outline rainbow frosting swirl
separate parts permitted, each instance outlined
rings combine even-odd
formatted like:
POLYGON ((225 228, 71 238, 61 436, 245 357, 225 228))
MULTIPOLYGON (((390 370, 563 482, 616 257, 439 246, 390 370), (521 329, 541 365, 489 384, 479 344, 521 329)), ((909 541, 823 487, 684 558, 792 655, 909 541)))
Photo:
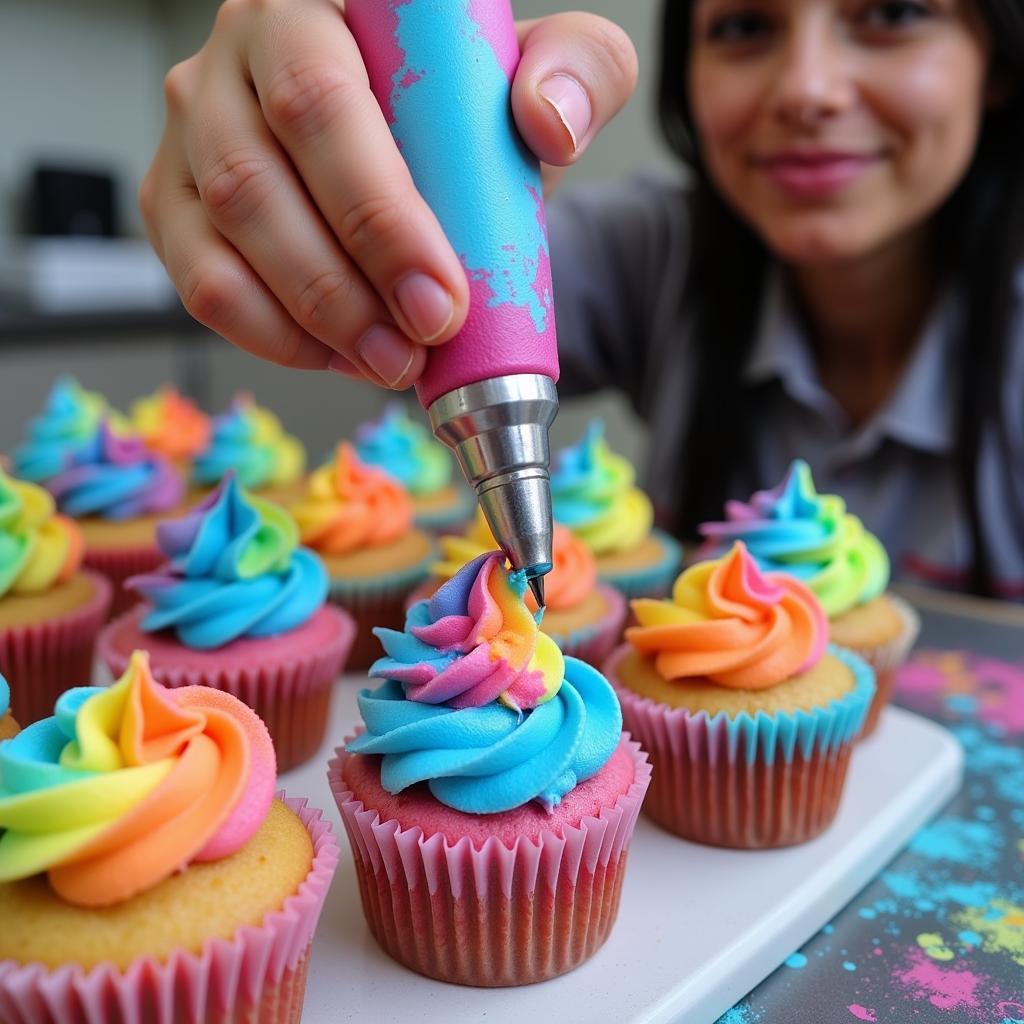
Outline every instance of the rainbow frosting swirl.
POLYGON ((227 411, 214 419, 209 444, 196 457, 193 464, 193 476, 196 482, 205 485, 216 485, 229 470, 234 470, 245 488, 259 488, 288 485, 298 480, 305 469, 305 451, 297 439, 284 433, 280 420, 270 411, 257 405, 249 395, 241 394, 234 399, 227 411))
POLYGON ((134 429, 152 450, 171 459, 186 459, 193 458, 206 448, 209 443, 212 428, 210 418, 193 403, 179 394, 173 387, 164 387, 153 395, 140 399, 133 404, 131 411, 131 422, 134 429))
POLYGON ((408 493, 398 481, 383 470, 362 464, 351 444, 343 443, 338 446, 335 459, 315 471, 310 477, 304 499, 290 507, 290 511, 297 523, 302 541, 323 555, 343 555, 367 547, 384 544, 398 539, 409 531, 413 522, 413 506, 408 493))
MULTIPOLYGON (((597 585, 597 568, 595 558, 589 547, 566 527, 556 523, 553 530, 552 547, 552 568, 545 578, 545 606, 552 611, 571 609, 582 603, 597 585)), ((464 535, 445 535, 438 540, 444 557, 430 567, 433 575, 449 580, 468 562, 499 547, 479 507, 474 520, 464 535)), ((537 611, 536 600, 528 590, 524 598, 531 611, 537 611)))
POLYGON ((124 676, 109 688, 84 687, 68 690, 58 700, 55 716, 31 725, 0 746, 0 883, 47 872, 55 893, 71 903, 95 908, 118 903, 152 887, 190 863, 224 858, 241 848, 258 829, 269 810, 275 783, 274 750, 265 726, 253 712, 230 694, 198 685, 166 690, 153 681, 145 653, 136 651, 124 676))
POLYGON ((611 452, 604 438, 603 424, 596 421, 591 423, 580 442, 564 449, 557 456, 551 475, 551 489, 554 517, 579 537, 599 556, 635 548, 650 534, 653 523, 653 508, 648 497, 634 485, 635 471, 625 458, 611 452))
POLYGON ((6 594, 42 593, 70 578, 80 566, 84 549, 81 531, 74 521, 56 514, 55 504, 51 495, 41 487, 13 479, 0 468, 0 599, 6 594))
POLYGON ((491 552, 469 563, 430 598, 411 607, 404 632, 376 630, 388 654, 373 665, 370 675, 387 680, 377 690, 363 690, 358 703, 368 730, 347 745, 348 752, 382 755, 381 784, 392 794, 424 781, 438 801, 467 813, 499 813, 537 800, 549 809, 607 762, 620 740, 622 711, 608 682, 587 664, 563 656, 553 641, 542 633, 522 600, 527 583, 522 573, 506 571, 501 553, 491 552))
POLYGON ((841 496, 817 494, 808 464, 795 459, 779 487, 755 493, 749 502, 729 501, 725 508, 726 521, 701 524, 700 531, 706 538, 724 547, 741 539, 764 572, 785 572, 805 582, 820 600, 827 614, 833 618, 880 595, 888 585, 890 570, 889 558, 879 540, 865 530, 860 519, 848 512, 841 496))
POLYGON ((27 440, 15 449, 13 457, 15 474, 20 478, 35 483, 45 483, 75 461, 79 450, 88 448, 93 442, 102 418, 106 415, 114 417, 116 429, 120 429, 125 425, 109 408, 105 399, 97 393, 84 390, 74 379, 66 376, 56 379, 46 400, 42 414, 30 421, 27 432, 27 440))
POLYGON ((763 575, 741 541, 736 543, 724 558, 695 564, 677 578, 671 600, 637 599, 631 603, 639 625, 626 630, 626 638, 638 652, 654 658, 656 669, 664 679, 702 678, 730 688, 754 690, 768 688, 812 667, 819 661, 828 643, 828 620, 817 598, 804 584, 785 574, 763 575))
POLYGON ((433 438, 425 426, 411 418, 399 402, 389 403, 379 418, 361 425, 356 431, 356 449, 360 459, 365 463, 385 470, 394 477, 413 495, 432 494, 450 484, 453 470, 452 459, 447 449, 433 438))
POLYGON ((130 578, 127 585, 136 590, 152 605, 139 624, 144 631, 172 630, 182 643, 194 649, 213 649, 243 637, 266 637, 290 631, 308 620, 325 602, 328 589, 327 572, 316 554, 298 546, 298 527, 282 508, 243 492, 233 474, 229 474, 216 489, 183 517, 157 525, 157 541, 169 564, 159 572, 130 578))

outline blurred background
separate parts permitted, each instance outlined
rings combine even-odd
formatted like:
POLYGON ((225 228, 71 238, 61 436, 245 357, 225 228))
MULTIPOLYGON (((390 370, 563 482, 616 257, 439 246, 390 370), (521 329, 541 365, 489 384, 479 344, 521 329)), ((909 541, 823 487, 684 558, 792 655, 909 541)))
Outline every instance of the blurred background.
MULTIPOLYGON (((146 239, 134 197, 159 139, 163 123, 162 79, 169 66, 199 49, 211 28, 219 0, 0 0, 0 123, 4 139, 0 159, 0 452, 13 448, 27 419, 39 410, 55 374, 68 372, 121 408, 164 383, 172 383, 211 412, 221 411, 237 390, 246 390, 279 414, 286 428, 304 441, 314 459, 391 397, 334 375, 288 371, 251 358, 193 322, 181 308, 146 239)), ((641 58, 641 86, 634 100, 566 178, 567 182, 623 176, 638 168, 669 161, 655 129, 653 97, 659 0, 598 0, 570 5, 556 0, 512 0, 518 18, 535 17, 572 6, 606 15, 629 31, 641 58)), ((644 443, 643 432, 618 397, 606 395, 565 404, 552 436, 556 445, 574 438, 592 415, 604 416, 612 445, 640 460, 644 443)))

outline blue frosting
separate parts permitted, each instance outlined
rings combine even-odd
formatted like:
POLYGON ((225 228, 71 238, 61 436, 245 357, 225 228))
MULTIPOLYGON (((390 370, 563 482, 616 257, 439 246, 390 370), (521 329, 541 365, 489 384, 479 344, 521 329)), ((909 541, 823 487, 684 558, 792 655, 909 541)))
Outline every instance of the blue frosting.
POLYGON ((266 637, 286 632, 304 623, 324 604, 328 591, 328 575, 322 562, 312 551, 296 546, 298 533, 293 520, 277 506, 244 493, 231 473, 220 486, 184 517, 158 526, 159 545, 170 560, 169 569, 128 581, 153 605, 140 622, 145 631, 172 629, 184 645, 200 649, 216 648, 242 637, 266 637))
POLYGON ((10 696, 9 686, 4 676, 0 673, 0 718, 3 718, 9 710, 10 696))
POLYGON ((452 461, 447 449, 430 435, 425 426, 413 420, 399 403, 390 403, 379 418, 362 425, 356 432, 356 449, 361 462, 384 469, 414 495, 434 493, 450 483, 452 473, 452 461))
POLYGON ((551 809, 579 783, 596 774, 610 758, 621 738, 621 711, 612 687, 598 671, 583 662, 566 657, 564 681, 554 698, 522 714, 496 702, 460 710, 408 700, 400 683, 390 679, 375 690, 363 690, 358 703, 368 730, 346 746, 350 753, 382 755, 381 785, 392 794, 424 781, 438 801, 466 813, 500 813, 536 800, 551 809))
POLYGON ((88 445, 98 426, 103 410, 103 403, 96 395, 82 390, 73 378, 61 377, 54 384, 47 398, 43 412, 29 423, 26 441, 15 449, 13 456, 15 476, 31 482, 40 483, 59 473, 73 461, 75 454, 88 445))

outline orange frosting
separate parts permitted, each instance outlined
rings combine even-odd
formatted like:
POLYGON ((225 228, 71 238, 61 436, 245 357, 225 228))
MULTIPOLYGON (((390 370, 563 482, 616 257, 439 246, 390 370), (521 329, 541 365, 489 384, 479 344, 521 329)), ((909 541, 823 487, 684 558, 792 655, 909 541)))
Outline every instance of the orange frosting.
POLYGON ((179 394, 175 388, 166 387, 159 390, 156 395, 138 402, 133 406, 132 415, 133 424, 145 440, 149 448, 171 459, 184 459, 193 457, 207 448, 211 434, 211 420, 196 405, 179 394))
POLYGON ((414 513, 412 501, 404 487, 384 471, 360 462, 351 444, 343 443, 338 446, 336 459, 315 471, 310 478, 305 498, 289 509, 299 526, 302 543, 325 555, 340 555, 396 540, 411 529, 414 513))
POLYGON ((782 574, 762 575, 743 544, 738 542, 723 559, 695 564, 676 579, 671 601, 640 599, 631 603, 640 624, 625 631, 628 641, 641 653, 654 657, 656 669, 666 679, 702 678, 733 689, 763 689, 777 684, 817 663, 827 643, 828 631, 826 614, 809 588, 793 578, 782 574))

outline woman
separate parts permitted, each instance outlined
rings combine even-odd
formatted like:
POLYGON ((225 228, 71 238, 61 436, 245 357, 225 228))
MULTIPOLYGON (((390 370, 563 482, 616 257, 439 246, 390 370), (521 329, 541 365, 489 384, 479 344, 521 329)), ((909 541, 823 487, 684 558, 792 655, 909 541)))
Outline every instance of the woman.
MULTIPOLYGON (((822 491, 839 491, 887 545, 899 574, 1010 597, 1024 597, 1024 346, 1018 269, 1024 235, 1024 21, 1012 0, 671 0, 664 12, 661 109, 667 137, 693 170, 686 183, 638 182, 564 197, 548 207, 565 392, 619 385, 653 428, 649 486, 662 514, 686 537, 726 499, 777 481, 792 456, 807 457, 822 491)), ((416 194, 369 89, 339 5, 325 0, 284 3, 228 0, 203 51, 168 74, 169 125, 141 196, 152 238, 193 315, 247 350, 296 367, 328 367, 394 387, 408 387, 422 370, 426 347, 450 339, 466 316, 466 281, 435 220, 416 194)), ((513 110, 526 143, 549 165, 571 164, 634 88, 635 57, 620 31, 593 15, 557 15, 521 26, 523 57, 513 85, 513 110)))

